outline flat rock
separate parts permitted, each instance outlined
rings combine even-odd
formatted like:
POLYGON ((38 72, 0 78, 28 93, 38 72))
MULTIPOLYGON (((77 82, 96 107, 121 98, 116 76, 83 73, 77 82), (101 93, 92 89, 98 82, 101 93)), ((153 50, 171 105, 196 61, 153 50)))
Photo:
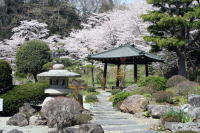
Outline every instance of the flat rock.
POLYGON ((72 127, 66 128, 62 130, 62 133, 104 133, 104 131, 102 127, 100 126, 102 125, 94 124, 81 124, 83 125, 79 125, 78 127, 72 127))
POLYGON ((12 130, 6 133, 24 133, 22 131, 15 129, 12 130))
POLYGON ((147 106, 149 102, 149 100, 145 97, 141 95, 132 95, 134 96, 130 96, 123 101, 120 107, 120 110, 123 112, 133 113, 132 114, 145 111, 147 106))
POLYGON ((191 95, 193 96, 189 96, 188 100, 189 104, 195 107, 200 107, 200 95, 191 95))
POLYGON ((20 126, 21 127, 29 125, 29 123, 28 119, 26 115, 21 113, 18 113, 16 114, 10 118, 7 122, 7 125, 20 126))
POLYGON ((161 118, 167 111, 171 109, 172 108, 168 105, 163 105, 151 104, 147 106, 147 109, 150 113, 153 118, 161 118))
POLYGON ((188 123, 180 123, 170 122, 166 122, 164 126, 165 126, 165 129, 167 129, 173 132, 184 131, 191 131, 200 132, 200 123, 196 123, 192 122, 188 123))
POLYGON ((32 125, 46 125, 47 124, 47 120, 42 118, 42 117, 38 115, 33 115, 35 116, 31 116, 29 119, 29 124, 32 125))

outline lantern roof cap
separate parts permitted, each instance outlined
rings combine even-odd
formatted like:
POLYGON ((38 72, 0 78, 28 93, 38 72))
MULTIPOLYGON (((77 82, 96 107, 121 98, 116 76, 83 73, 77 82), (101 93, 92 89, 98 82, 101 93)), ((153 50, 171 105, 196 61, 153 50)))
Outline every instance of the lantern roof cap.
POLYGON ((64 65, 62 64, 55 64, 54 66, 53 64, 53 69, 46 72, 41 73, 36 76, 41 77, 80 77, 80 74, 78 74, 73 72, 67 71, 69 70, 64 69, 64 65))

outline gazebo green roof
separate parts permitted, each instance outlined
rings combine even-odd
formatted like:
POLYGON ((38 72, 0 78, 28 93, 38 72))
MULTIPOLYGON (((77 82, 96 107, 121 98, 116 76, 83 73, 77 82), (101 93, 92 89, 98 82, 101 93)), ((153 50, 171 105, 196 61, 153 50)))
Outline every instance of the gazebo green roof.
POLYGON ((153 54, 149 53, 146 52, 136 48, 130 45, 126 45, 115 48, 111 50, 106 51, 101 53, 91 55, 87 58, 91 59, 104 62, 104 63, 117 64, 134 64, 132 63, 142 64, 149 63, 147 64, 154 62, 164 62, 160 57, 153 54))

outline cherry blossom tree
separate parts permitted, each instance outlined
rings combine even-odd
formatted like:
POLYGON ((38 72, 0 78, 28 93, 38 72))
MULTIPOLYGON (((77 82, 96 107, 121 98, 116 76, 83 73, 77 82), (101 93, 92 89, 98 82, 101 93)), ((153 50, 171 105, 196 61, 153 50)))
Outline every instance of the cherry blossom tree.
MULTIPOLYGON (((145 51, 149 51, 150 47, 144 42, 143 37, 143 36, 148 34, 146 30, 147 25, 149 24, 143 22, 139 17, 147 11, 152 9, 152 7, 148 5, 143 1, 138 1, 129 7, 125 10, 114 10, 110 12, 98 14, 94 14, 89 17, 87 21, 87 23, 82 23, 83 29, 74 31, 71 33, 69 37, 61 39, 62 38, 59 38, 55 39, 60 41, 58 42, 64 43, 64 49, 68 52, 70 57, 76 58, 79 59, 83 59, 87 57, 87 56, 92 53, 89 51, 93 51, 93 53, 95 53, 107 50, 121 45, 130 44, 145 51)), ((57 42, 52 42, 52 37, 50 37, 44 41, 48 42, 51 46, 50 46, 52 49, 52 44, 57 42)))

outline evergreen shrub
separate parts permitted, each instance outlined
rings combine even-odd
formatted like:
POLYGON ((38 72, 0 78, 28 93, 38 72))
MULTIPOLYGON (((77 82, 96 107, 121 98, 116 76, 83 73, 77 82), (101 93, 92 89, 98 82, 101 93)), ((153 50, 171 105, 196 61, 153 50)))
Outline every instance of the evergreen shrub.
POLYGON ((27 84, 16 86, 11 90, 7 91, 5 94, 1 94, 0 97, 1 98, 3 98, 3 112, 0 112, 0 115, 4 116, 8 116, 13 115, 18 112, 20 106, 21 107, 25 103, 37 104, 44 100, 44 98, 47 96, 44 93, 44 89, 49 87, 47 83, 29 83, 31 84, 27 84))
POLYGON ((156 86, 156 90, 159 90, 157 91, 161 90, 165 90, 166 88, 166 79, 164 77, 156 76, 148 76, 150 77, 141 78, 143 79, 139 80, 138 84, 140 87, 147 86, 151 84, 154 84, 152 85, 156 86))
POLYGON ((5 91, 10 89, 11 87, 12 89, 12 70, 10 64, 3 60, 0 60, 0 93, 4 92, 5 91))

